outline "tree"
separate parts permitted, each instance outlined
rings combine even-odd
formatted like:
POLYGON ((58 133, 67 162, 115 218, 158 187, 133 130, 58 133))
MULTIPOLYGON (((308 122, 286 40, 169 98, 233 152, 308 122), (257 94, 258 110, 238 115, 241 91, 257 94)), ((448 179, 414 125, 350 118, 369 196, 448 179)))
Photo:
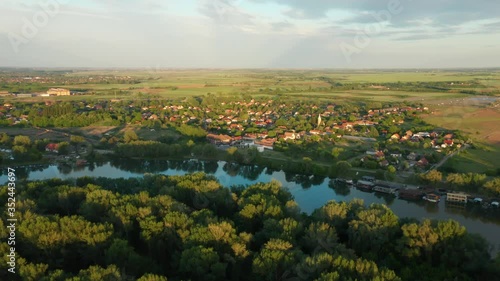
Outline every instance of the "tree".
POLYGON ((205 144, 203 147, 203 155, 206 157, 214 157, 216 155, 217 151, 217 150, 214 145, 210 144, 205 144))
POLYGON ((182 134, 189 137, 196 138, 203 138, 207 135, 206 131, 201 128, 188 125, 184 124, 181 125, 181 126, 176 129, 182 134))
POLYGON ((389 165, 387 169, 389 173, 394 174, 396 173, 396 169, 393 165, 389 165))
POLYGON ((340 161, 336 164, 335 168, 336 166, 337 175, 342 176, 347 176, 350 174, 351 170, 352 167, 350 163, 346 161, 340 161))
POLYGON ((422 182, 429 184, 435 184, 441 182, 443 177, 442 173, 436 170, 432 170, 427 173, 421 174, 419 176, 422 182))
POLYGON ((339 155, 345 150, 343 148, 334 147, 332 150, 331 154, 335 160, 336 159, 340 156, 339 155))
POLYGON ((122 277, 117 267, 113 265, 108 266, 110 267, 104 268, 103 268, 99 266, 91 266, 87 269, 79 271, 78 277, 80 277, 80 278, 76 280, 100 280, 107 281, 122 280, 122 277))
POLYGON ((0 136, 0 144, 6 145, 7 144, 10 142, 10 137, 5 133, 1 133, 0 136))
POLYGON ((85 138, 81 137, 83 136, 71 135, 70 138, 70 143, 74 145, 79 144, 85 142, 85 138))
POLYGON ((138 279, 136 280, 139 281, 168 281, 166 277, 149 273, 144 275, 138 279))
POLYGON ((398 218, 394 214, 387 206, 379 204, 372 204, 368 209, 358 212, 355 218, 349 222, 349 227, 348 231, 349 239, 349 245, 356 250, 358 254, 374 258, 380 255, 389 253, 392 241, 396 236, 399 226, 398 218))
MULTIPOLYGON (((81 178, 75 181, 57 179, 42 181, 26 182, 16 201, 16 213, 20 219, 17 227, 19 250, 17 254, 19 280, 110 280, 166 281, 166 275, 172 280, 340 280, 385 280, 390 281, 413 280, 420 275, 429 280, 495 280, 499 273, 500 255, 495 260, 490 257, 488 243, 481 237, 467 233, 464 227, 454 221, 437 221, 397 218, 387 206, 374 203, 367 208, 362 200, 356 199, 346 202, 331 201, 309 215, 300 211, 290 192, 275 181, 255 184, 248 187, 236 186, 225 188, 209 175, 196 173, 180 176, 148 175, 140 179, 81 178)), ((0 239, 6 241, 10 231, 0 219, 0 239)), ((0 280, 11 280, 5 261, 1 265, 0 280)), ((0 243, 0 252, 9 253, 8 243, 0 243)), ((475 182, 481 178, 465 174, 466 181, 475 182)), ((6 197, 8 189, 0 189, 0 197, 6 197)))
POLYGON ((179 266, 180 273, 187 278, 191 278, 196 280, 213 281, 224 280, 227 264, 219 261, 219 257, 213 248, 206 248, 202 246, 197 246, 184 250, 181 255, 179 266))
POLYGON ((27 136, 19 135, 14 138, 13 146, 18 146, 29 147, 31 144, 31 139, 27 136))
POLYGON ((379 137, 379 133, 375 127, 373 125, 370 129, 370 131, 368 135, 373 138, 375 138, 379 137))
POLYGON ((67 155, 69 152, 70 146, 68 142, 62 142, 58 144, 58 153, 61 155, 67 155))
POLYGON ((254 259, 252 267, 256 275, 265 280, 282 280, 283 277, 291 273, 289 269, 296 264, 299 253, 293 250, 293 245, 289 242, 278 239, 272 239, 264 245, 264 247, 254 259))
POLYGON ((439 240, 439 235, 435 232, 430 220, 425 220, 419 224, 415 223, 405 224, 400 228, 403 232, 403 237, 399 240, 400 245, 399 245, 402 255, 409 258, 416 257, 422 257, 427 259, 431 259, 432 250, 434 246, 439 240))
POLYGON ((394 125, 391 125, 388 130, 389 133, 391 134, 398 133, 400 129, 398 129, 400 128, 394 125))
POLYGON ((500 196, 500 177, 497 177, 487 182, 483 185, 483 187, 486 191, 495 196, 500 196))
POLYGON ((139 140, 138 139, 138 137, 134 130, 126 130, 124 134, 124 142, 127 143, 128 143, 139 140))
POLYGON ((26 147, 22 146, 13 146, 13 148, 12 149, 14 158, 20 160, 26 160, 28 157, 28 150, 26 147))
POLYGON ((26 264, 19 267, 19 274, 23 280, 33 281, 37 281, 42 279, 42 277, 46 276, 46 272, 48 269, 48 265, 46 264, 26 264))

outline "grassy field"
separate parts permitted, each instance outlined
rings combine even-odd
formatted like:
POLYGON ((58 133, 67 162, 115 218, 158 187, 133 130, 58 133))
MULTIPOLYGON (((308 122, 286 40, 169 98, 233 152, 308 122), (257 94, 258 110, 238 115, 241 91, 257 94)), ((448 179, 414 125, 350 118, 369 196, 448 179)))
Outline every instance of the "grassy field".
POLYGON ((59 141, 68 141, 70 136, 63 133, 47 129, 27 128, 3 128, 0 130, 13 138, 19 135, 29 136, 33 140, 49 139, 59 141))
POLYGON ((348 71, 338 70, 287 70, 283 69, 265 70, 247 70, 243 69, 235 70, 199 69, 173 70, 152 68, 140 70, 100 70, 72 72, 66 75, 67 79, 77 79, 78 84, 70 84, 66 83, 53 86, 93 92, 94 95, 48 98, 34 98, 21 99, 25 101, 53 99, 60 100, 73 100, 84 99, 88 100, 109 99, 144 99, 149 98, 178 99, 191 96, 202 96, 208 93, 226 95, 246 93, 256 96, 266 96, 271 91, 279 89, 282 94, 294 97, 328 100, 332 99, 387 102, 392 101, 421 101, 425 103, 431 103, 447 99, 460 99, 468 96, 459 92, 463 90, 490 92, 500 90, 500 70, 371 70, 348 71), (413 82, 432 83, 441 82, 450 87, 450 91, 425 90, 416 91, 412 89, 380 86, 381 83, 398 83, 413 82), (97 76, 101 78, 93 81, 103 81, 101 77, 110 77, 110 83, 82 83, 82 77, 97 76), (128 78, 128 80, 120 84, 113 77, 128 78), (361 88, 351 87, 350 85, 365 85, 361 88), (343 87, 337 85, 348 85, 343 87))
POLYGON ((489 104, 495 99, 491 98, 484 100, 470 98, 459 100, 449 100, 437 105, 433 114, 427 115, 424 119, 431 124, 444 128, 462 131, 469 134, 471 138, 484 142, 500 146, 500 109, 497 104, 489 104))
MULTIPOLYGON (((366 70, 289 70, 283 69, 265 70, 175 69, 165 69, 152 68, 140 70, 100 70, 72 72, 66 75, 67 79, 80 82, 72 85, 67 83, 54 86, 65 88, 90 91, 93 95, 59 97, 7 98, 25 102, 52 100, 71 101, 84 99, 88 101, 119 99, 128 99, 135 100, 156 98, 177 100, 192 96, 202 96, 210 93, 225 96, 234 96, 246 93, 256 97, 275 97, 279 90, 282 98, 333 102, 346 101, 369 102, 390 102, 417 101, 429 107, 433 113, 423 117, 425 121, 440 128, 463 131, 476 143, 483 145, 484 149, 470 150, 455 157, 450 163, 457 171, 474 171, 481 172, 498 167, 500 156, 500 105, 498 101, 500 88, 500 70, 366 70), (483 93, 496 93, 496 97, 474 96, 459 92, 465 90, 483 93), (107 84, 101 77, 109 77, 111 82, 107 84), (101 81, 101 83, 85 83, 85 81, 101 81), (414 89, 412 85, 422 85, 418 90, 414 89), (86 80, 93 76, 100 79, 86 80), (439 83, 437 87, 427 83, 439 83), (412 83, 409 88, 403 83, 412 83)), ((107 132, 113 135, 122 136, 124 127, 108 127, 103 124, 96 124, 89 128, 78 129, 78 133, 85 135, 96 140, 107 132)), ((156 139, 160 133, 144 129, 133 128, 145 139, 156 139)), ((34 136, 41 139, 46 133, 63 138, 67 136, 51 132, 33 132, 34 136)), ((161 132, 164 137, 172 137, 170 132, 161 132)), ((22 134, 31 134, 27 130, 22 134)))
POLYGON ((453 168, 458 172, 464 173, 469 172, 484 173, 489 170, 495 170, 499 168, 498 161, 500 154, 500 146, 489 145, 481 149, 470 149, 455 156, 446 163, 445 167, 453 168))
POLYGON ((453 99, 443 100, 433 106, 434 113, 424 116, 424 120, 438 127, 455 130, 459 130, 467 134, 482 149, 470 149, 465 152, 452 158, 445 166, 455 169, 458 172, 479 172, 483 173, 489 170, 493 170, 499 167, 498 162, 500 158, 500 111, 498 98, 489 97, 473 98, 469 98, 462 99, 453 99))

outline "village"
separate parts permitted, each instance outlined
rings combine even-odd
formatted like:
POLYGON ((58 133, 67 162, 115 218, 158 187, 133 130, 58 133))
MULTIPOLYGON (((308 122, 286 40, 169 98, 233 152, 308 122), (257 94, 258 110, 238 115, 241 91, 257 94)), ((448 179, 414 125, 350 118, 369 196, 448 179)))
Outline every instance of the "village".
MULTIPOLYGON (((221 149, 232 147, 255 147, 261 152, 268 150, 276 150, 277 144, 294 144, 299 145, 314 142, 324 142, 341 146, 343 150, 347 150, 355 144, 365 149, 365 155, 358 160, 365 163, 375 161, 378 168, 386 168, 391 165, 407 170, 414 167, 425 169, 438 162, 435 155, 446 155, 463 146, 466 140, 442 129, 423 131, 415 129, 433 129, 426 124, 415 124, 419 114, 429 114, 430 108, 416 105, 396 106, 375 109, 348 105, 326 104, 322 105, 316 104, 302 105, 294 103, 252 99, 248 101, 232 101, 193 106, 191 101, 177 103, 170 101, 151 101, 149 105, 144 101, 138 102, 122 100, 111 100, 95 102, 82 101, 70 103, 54 103, 49 101, 29 107, 13 103, 0 104, 0 123, 9 126, 45 126, 56 120, 65 116, 50 116, 51 111, 58 115, 67 112, 78 120, 86 121, 85 116, 99 119, 107 117, 113 120, 124 120, 130 126, 147 126, 159 130, 163 128, 174 128, 184 125, 203 130, 207 140, 221 149), (426 155, 433 155, 430 160, 426 155)), ((64 92, 58 89, 51 92, 64 92)), ((100 137, 110 138, 109 134, 100 137)))

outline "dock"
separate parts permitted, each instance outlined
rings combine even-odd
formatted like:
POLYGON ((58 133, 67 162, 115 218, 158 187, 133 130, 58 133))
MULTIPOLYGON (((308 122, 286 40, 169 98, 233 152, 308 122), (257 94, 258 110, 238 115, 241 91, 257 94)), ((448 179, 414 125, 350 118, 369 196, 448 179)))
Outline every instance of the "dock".
POLYGON ((424 194, 421 190, 417 189, 400 189, 398 193, 398 197, 402 199, 411 200, 421 200, 424 194))

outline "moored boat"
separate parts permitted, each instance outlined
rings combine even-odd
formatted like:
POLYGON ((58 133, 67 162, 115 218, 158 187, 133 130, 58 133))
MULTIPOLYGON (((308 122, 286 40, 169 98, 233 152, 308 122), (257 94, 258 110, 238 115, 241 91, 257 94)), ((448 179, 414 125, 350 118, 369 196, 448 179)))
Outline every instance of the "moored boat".
POLYGON ((367 181, 359 180, 356 185, 358 189, 366 191, 372 191, 374 184, 371 182, 367 181))
POLYGON ((436 194, 432 193, 429 193, 424 196, 423 197, 424 200, 435 203, 440 202, 440 196, 436 194))
POLYGON ((424 194, 421 190, 415 189, 401 189, 403 190, 399 190, 398 195, 399 198, 409 200, 421 200, 424 194))
POLYGON ((374 187, 373 188, 374 191, 383 193, 395 195, 397 190, 398 189, 387 186, 382 185, 378 185, 374 187))

